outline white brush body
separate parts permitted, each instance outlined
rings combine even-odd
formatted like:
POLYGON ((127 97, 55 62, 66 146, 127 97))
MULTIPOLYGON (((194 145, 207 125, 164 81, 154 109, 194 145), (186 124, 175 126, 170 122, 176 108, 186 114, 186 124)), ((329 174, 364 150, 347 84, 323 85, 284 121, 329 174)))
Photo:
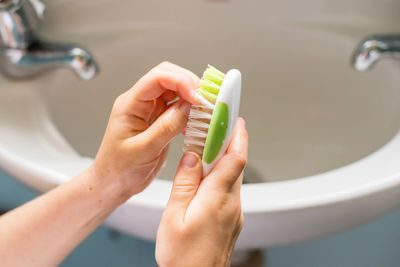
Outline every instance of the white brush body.
POLYGON ((199 93, 196 94, 196 98, 199 103, 198 105, 193 105, 189 115, 189 121, 185 132, 184 151, 191 151, 197 153, 202 156, 207 135, 215 104, 221 102, 227 104, 229 112, 229 117, 226 135, 221 148, 217 156, 209 165, 203 161, 203 176, 208 175, 211 170, 222 156, 225 154, 231 139, 239 112, 241 89, 241 73, 235 69, 231 69, 226 75, 221 85, 219 93, 215 102, 206 98, 199 93))
POLYGON ((217 97, 216 103, 221 102, 226 103, 228 107, 229 113, 229 118, 226 135, 221 148, 217 156, 214 161, 208 164, 203 161, 203 176, 208 175, 209 173, 221 157, 225 154, 233 134, 239 112, 240 105, 241 87, 241 72, 235 69, 231 69, 226 75, 222 83, 219 93, 217 97))

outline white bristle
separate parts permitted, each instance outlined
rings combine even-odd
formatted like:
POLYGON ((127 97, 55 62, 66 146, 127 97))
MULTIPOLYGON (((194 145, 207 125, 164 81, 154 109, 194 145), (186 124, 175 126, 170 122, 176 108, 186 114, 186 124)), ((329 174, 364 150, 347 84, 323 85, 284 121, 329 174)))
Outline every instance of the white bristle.
POLYGON ((186 143, 183 149, 183 152, 192 152, 196 153, 200 155, 202 155, 203 151, 203 147, 199 146, 191 145, 186 145, 186 143))
POLYGON ((193 105, 194 107, 205 108, 214 109, 214 104, 212 103, 208 100, 201 94, 196 91, 196 95, 195 99, 201 103, 203 105, 193 105))
POLYGON ((200 110, 194 109, 193 108, 190 112, 189 117, 189 119, 211 119, 212 115, 206 112, 200 110))
POLYGON ((185 144, 188 145, 194 145, 203 147, 205 143, 204 142, 203 140, 200 140, 192 138, 188 138, 185 140, 185 144))
POLYGON ((194 137, 205 138, 207 137, 207 133, 204 131, 202 131, 198 129, 191 127, 190 127, 186 128, 185 136, 186 135, 188 137, 194 137))
POLYGON ((189 119, 185 133, 184 145, 183 152, 189 151, 194 152, 202 156, 204 147, 208 132, 210 122, 215 105, 215 100, 209 99, 204 96, 196 89, 195 98, 198 104, 192 105, 189 115, 189 119))
POLYGON ((201 121, 195 120, 190 120, 187 124, 188 127, 204 129, 208 129, 209 128, 209 124, 201 121))
POLYGON ((212 110, 214 109, 214 105, 212 104, 211 104, 212 106, 197 105, 195 104, 191 106, 194 108, 205 109, 212 110))
POLYGON ((201 155, 205 144, 205 139, 206 139, 210 121, 212 116, 211 112, 213 111, 214 105, 205 98, 200 95, 197 99, 201 99, 201 105, 192 105, 192 107, 189 116, 189 121, 186 129, 184 143, 184 151, 192 151, 201 155))

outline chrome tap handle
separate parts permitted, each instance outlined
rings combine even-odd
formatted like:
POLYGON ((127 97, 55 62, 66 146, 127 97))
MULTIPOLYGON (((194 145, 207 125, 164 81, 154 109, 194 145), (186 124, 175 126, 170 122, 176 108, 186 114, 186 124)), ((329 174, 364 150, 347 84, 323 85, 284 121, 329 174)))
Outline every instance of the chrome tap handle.
POLYGON ((400 33, 395 35, 377 35, 371 36, 363 40, 356 49, 352 57, 352 64, 356 70, 361 71, 367 71, 378 61, 385 58, 400 58, 400 33))
POLYGON ((75 45, 55 43, 42 40, 38 37, 38 28, 40 19, 43 15, 44 7, 43 3, 39 0, 0 0, 0 69, 6 76, 19 79, 32 77, 58 66, 65 66, 74 71, 81 79, 86 80, 92 79, 98 71, 97 65, 89 52, 80 46, 75 45))
POLYGON ((35 8, 29 0, 8 0, 4 2, 5 8, 0 8, 0 48, 5 49, 9 48, 18 49, 26 49, 31 43, 35 42, 36 38, 39 18, 35 8))
POLYGON ((8 10, 19 5, 20 5, 23 0, 0 0, 0 10, 8 10))

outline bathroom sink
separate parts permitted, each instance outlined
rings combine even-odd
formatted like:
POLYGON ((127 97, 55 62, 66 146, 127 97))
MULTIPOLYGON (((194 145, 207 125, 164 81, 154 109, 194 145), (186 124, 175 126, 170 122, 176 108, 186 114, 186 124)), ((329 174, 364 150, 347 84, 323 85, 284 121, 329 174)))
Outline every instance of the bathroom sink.
MULTIPOLYGON (((240 68, 243 78, 241 114, 246 120, 250 138, 249 161, 245 171, 242 200, 246 223, 238 241, 238 248, 255 248, 307 240, 351 228, 388 212, 400 205, 400 92, 400 70, 396 62, 382 62, 370 73, 358 73, 350 67, 349 58, 359 39, 370 31, 389 31, 400 21, 391 11, 397 3, 359 8, 358 1, 308 1, 302 4, 279 1, 193 1, 189 2, 121 1, 116 5, 109 0, 97 1, 49 1, 42 29, 43 35, 48 38, 78 42, 88 48, 95 57, 101 70, 97 78, 90 81, 79 81, 70 71, 59 69, 32 80, 20 81, 1 80, 0 89, 0 166, 14 177, 35 190, 44 192, 76 175, 92 163, 104 132, 114 99, 133 85, 143 74, 163 60, 168 60, 191 70, 200 76, 209 62, 225 72, 230 68, 240 68)), ((105 223, 109 226, 142 238, 154 240, 160 217, 169 195, 171 184, 182 150, 183 138, 179 136, 171 145, 166 165, 157 178, 143 193, 133 197, 113 213, 105 223)))

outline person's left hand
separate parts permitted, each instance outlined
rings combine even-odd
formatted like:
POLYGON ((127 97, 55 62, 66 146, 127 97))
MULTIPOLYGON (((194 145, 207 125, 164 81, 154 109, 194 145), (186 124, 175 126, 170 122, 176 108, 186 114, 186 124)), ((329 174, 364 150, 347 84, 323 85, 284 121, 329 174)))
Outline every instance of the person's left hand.
POLYGON ((176 136, 181 133, 185 126, 190 108, 190 103, 195 103, 194 91, 198 86, 199 78, 190 71, 168 62, 163 62, 145 75, 128 91, 118 97, 115 102, 112 110, 106 132, 92 168, 96 176, 120 186, 124 189, 125 200, 134 194, 141 192, 152 180, 158 172, 166 158, 169 142, 176 136), (168 107, 167 103, 179 96, 182 99, 168 107))
POLYGON ((243 216, 241 208, 240 192, 243 176, 243 170, 247 161, 248 137, 243 118, 238 118, 233 137, 225 155, 219 161, 207 176, 203 178, 201 157, 192 152, 187 152, 183 155, 174 180, 169 200, 163 214, 158 230, 156 244, 156 260, 159 266, 189 267, 194 266, 229 266, 234 246, 243 225, 243 216))

